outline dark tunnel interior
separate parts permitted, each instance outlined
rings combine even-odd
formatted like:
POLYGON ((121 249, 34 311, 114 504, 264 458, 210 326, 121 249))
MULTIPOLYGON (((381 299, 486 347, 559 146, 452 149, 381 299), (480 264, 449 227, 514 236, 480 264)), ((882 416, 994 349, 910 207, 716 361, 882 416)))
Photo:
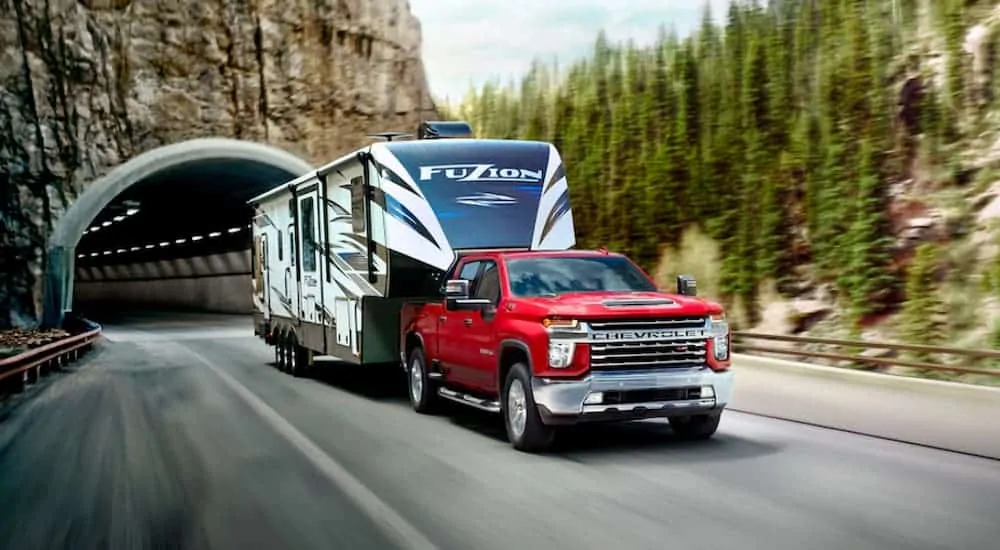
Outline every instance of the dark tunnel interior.
POLYGON ((135 183, 106 206, 85 231, 77 245, 74 293, 74 311, 97 318, 123 310, 150 308, 161 309, 188 309, 201 303, 210 312, 221 299, 219 293, 231 293, 229 303, 215 309, 229 312, 250 306, 249 289, 231 287, 243 278, 248 282, 251 208, 246 204, 249 199, 297 176, 265 163, 243 160, 202 160, 169 167, 135 183))

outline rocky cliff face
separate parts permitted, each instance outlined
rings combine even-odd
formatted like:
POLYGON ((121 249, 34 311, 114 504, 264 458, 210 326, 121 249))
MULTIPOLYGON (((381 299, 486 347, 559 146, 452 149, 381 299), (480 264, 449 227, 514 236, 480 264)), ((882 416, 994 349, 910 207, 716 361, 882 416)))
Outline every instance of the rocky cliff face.
POLYGON ((420 27, 405 0, 221 0, 0 0, 0 325, 33 323, 39 311, 43 250, 53 223, 90 181, 133 156, 156 147, 196 137, 225 136, 274 144, 318 164, 363 143, 366 132, 414 128, 420 119, 434 116, 420 54, 420 27))

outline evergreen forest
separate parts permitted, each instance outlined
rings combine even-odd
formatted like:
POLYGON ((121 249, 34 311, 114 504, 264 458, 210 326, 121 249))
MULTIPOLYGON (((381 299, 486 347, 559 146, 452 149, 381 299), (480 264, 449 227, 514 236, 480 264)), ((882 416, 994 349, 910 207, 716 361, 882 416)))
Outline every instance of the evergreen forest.
POLYGON ((965 136, 975 133, 980 114, 993 107, 993 90, 970 86, 963 40, 973 17, 992 8, 987 0, 736 0, 723 15, 705 11, 701 28, 682 38, 664 26, 654 45, 612 44, 601 32, 588 58, 565 67, 539 61, 516 83, 487 83, 444 110, 447 117, 469 121, 479 137, 539 139, 552 142, 561 150, 568 173, 580 247, 606 247, 629 255, 653 271, 665 250, 679 246, 683 235, 693 228, 710 237, 719 254, 717 297, 738 307, 751 322, 759 314, 758 295, 765 281, 787 296, 804 276, 832 287, 846 317, 856 324, 905 300, 907 256, 897 249, 891 207, 893 186, 932 173, 946 182, 962 176, 954 152, 965 136))

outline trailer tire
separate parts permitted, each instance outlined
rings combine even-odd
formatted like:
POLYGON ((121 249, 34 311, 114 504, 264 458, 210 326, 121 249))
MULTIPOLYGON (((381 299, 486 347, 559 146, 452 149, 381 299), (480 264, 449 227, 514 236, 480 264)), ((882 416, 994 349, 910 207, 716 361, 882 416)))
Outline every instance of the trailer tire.
POLYGON ((673 431, 679 439, 690 441, 706 440, 712 437, 717 430, 721 419, 721 412, 715 413, 677 417, 673 417, 669 418, 669 422, 673 431))
POLYGON ((423 414, 430 414, 437 410, 439 403, 439 398, 437 393, 438 385, 428 377, 426 358, 422 347, 416 346, 411 351, 407 363, 407 383, 409 400, 414 411, 423 414))
POLYGON ((289 359, 288 346, 288 338, 286 334, 282 334, 276 338, 276 342, 275 344, 277 359, 276 365, 279 371, 286 372, 288 368, 289 359))
POLYGON ((309 350, 298 343, 297 338, 294 334, 288 340, 287 350, 288 362, 288 373, 295 377, 304 377, 308 375, 309 367, 309 350))
POLYGON ((543 423, 532 394, 531 379, 527 365, 523 363, 516 363, 511 368, 507 375, 501 396, 501 409, 509 441, 516 450, 531 453, 543 452, 551 446, 555 438, 555 429, 543 423))

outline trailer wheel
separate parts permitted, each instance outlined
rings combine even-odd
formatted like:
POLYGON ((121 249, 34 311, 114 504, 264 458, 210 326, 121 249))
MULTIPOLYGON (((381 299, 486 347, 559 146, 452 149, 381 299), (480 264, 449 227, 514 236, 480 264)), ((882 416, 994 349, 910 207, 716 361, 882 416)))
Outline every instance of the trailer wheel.
POLYGON ((554 440, 555 432, 553 428, 543 423, 532 395, 530 377, 527 365, 523 363, 516 363, 510 370, 504 383, 504 389, 502 393, 501 405, 506 429, 510 443, 515 449, 525 452, 541 452, 550 447, 554 440))
POLYGON ((407 364, 408 393, 412 408, 418 413, 427 414, 435 411, 439 403, 436 384, 428 377, 425 355, 421 346, 416 346, 411 352, 407 364))
POLYGON ((298 344, 297 339, 293 336, 289 344, 289 354, 290 358, 289 365, 289 373, 294 376, 299 377, 303 377, 308 376, 310 370, 311 364, 310 350, 298 344))
POLYGON ((721 419, 721 413, 707 414, 676 417, 669 418, 670 425, 675 434, 681 439, 690 441, 697 440, 705 440, 711 438, 717 430, 721 419))
POLYGON ((288 367, 288 351, 287 344, 288 340, 286 334, 280 334, 276 339, 275 343, 276 357, 276 365, 279 371, 285 372, 288 367))

